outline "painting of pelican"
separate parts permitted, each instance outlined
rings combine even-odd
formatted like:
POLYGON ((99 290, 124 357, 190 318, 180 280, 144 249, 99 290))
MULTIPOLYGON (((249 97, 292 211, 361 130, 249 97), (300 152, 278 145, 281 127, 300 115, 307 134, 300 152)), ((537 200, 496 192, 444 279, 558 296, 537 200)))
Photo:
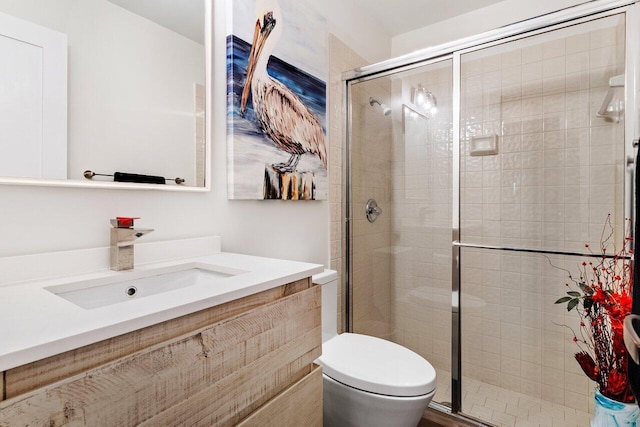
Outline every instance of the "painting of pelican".
POLYGON ((326 199, 328 190, 327 175, 326 112, 326 25, 323 17, 293 0, 234 0, 228 3, 233 9, 233 32, 227 39, 228 90, 227 95, 229 199, 326 199))

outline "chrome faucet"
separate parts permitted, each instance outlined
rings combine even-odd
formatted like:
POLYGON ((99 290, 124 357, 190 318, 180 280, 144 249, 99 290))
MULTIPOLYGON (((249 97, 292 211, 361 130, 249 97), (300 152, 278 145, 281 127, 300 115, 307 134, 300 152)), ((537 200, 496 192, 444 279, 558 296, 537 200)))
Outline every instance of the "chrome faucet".
POLYGON ((140 218, 122 217, 117 217, 110 220, 112 226, 110 236, 110 269, 117 271, 133 269, 134 263, 134 244, 135 240, 154 231, 154 229, 133 228, 134 220, 140 218))

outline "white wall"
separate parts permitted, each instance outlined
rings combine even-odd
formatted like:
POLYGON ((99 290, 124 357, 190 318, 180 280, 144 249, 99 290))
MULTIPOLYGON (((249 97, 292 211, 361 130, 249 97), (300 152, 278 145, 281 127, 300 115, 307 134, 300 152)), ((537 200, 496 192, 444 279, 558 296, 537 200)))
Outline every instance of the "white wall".
POLYGON ((393 57, 408 53, 428 47, 459 39, 527 19, 586 2, 583 0, 504 0, 504 1, 415 30, 396 36, 392 38, 391 52, 393 57))
MULTIPOLYGON (((211 193, 186 193, 65 188, 44 188, 24 186, 0 186, 0 256, 4 256, 108 246, 109 228, 108 219, 118 215, 141 216, 140 226, 156 228, 155 232, 143 238, 150 242, 217 234, 223 236, 223 250, 328 264, 329 255, 329 221, 328 202, 228 201, 226 193, 226 55, 224 20, 224 1, 216 1, 215 49, 214 53, 212 157, 213 169, 213 187, 211 193)), ((348 18, 342 15, 352 13, 335 6, 327 16, 330 28, 336 26, 336 17, 360 23, 356 26, 347 26, 341 30, 347 39, 356 40, 365 27, 361 16, 352 14, 348 18)), ((370 33, 376 33, 375 27, 370 26, 370 33)))
POLYGON ((380 24, 369 22, 366 17, 364 12, 345 0, 324 0, 313 2, 314 6, 327 18, 328 30, 360 56, 371 63, 382 61, 391 57, 391 37, 384 32, 380 24))

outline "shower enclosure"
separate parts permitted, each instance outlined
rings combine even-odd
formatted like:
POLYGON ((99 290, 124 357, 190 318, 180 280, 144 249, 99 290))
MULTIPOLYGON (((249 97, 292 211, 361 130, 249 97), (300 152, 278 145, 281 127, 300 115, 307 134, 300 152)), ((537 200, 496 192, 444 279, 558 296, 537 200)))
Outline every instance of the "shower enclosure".
POLYGON ((599 1, 586 4, 344 74, 346 115, 344 231, 347 330, 395 341, 424 356, 438 372, 438 388, 433 407, 482 422, 499 425, 588 425, 595 386, 582 372, 574 357, 573 331, 579 327, 576 316, 554 302, 565 294, 566 270, 573 271, 600 243, 608 216, 614 229, 608 242, 620 248, 633 201, 631 187, 633 140, 638 137, 636 93, 639 29, 638 6, 634 1, 599 1))

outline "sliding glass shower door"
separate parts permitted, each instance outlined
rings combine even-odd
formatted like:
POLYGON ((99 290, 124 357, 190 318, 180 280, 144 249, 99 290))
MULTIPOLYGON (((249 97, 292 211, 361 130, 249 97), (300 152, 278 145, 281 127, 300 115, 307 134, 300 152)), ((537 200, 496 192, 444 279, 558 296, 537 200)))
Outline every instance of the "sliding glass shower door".
POLYGON ((568 271, 577 276, 584 257, 566 254, 598 252, 602 239, 607 239, 609 253, 621 248, 625 229, 624 196, 625 163, 624 88, 625 64, 625 14, 619 14, 461 54, 460 165, 460 240, 465 246, 461 249, 463 413, 506 426, 518 422, 539 425, 587 425, 595 386, 582 371, 573 355, 581 349, 571 340, 580 328, 577 312, 567 313, 566 306, 553 303, 567 294, 568 271))
POLYGON ((348 105, 346 217, 349 330, 392 340, 422 355, 437 369, 436 407, 485 423, 510 426, 587 426, 593 412, 595 383, 586 376, 574 356, 580 349, 573 340, 580 327, 580 318, 555 301, 567 294, 569 278, 605 244, 610 255, 622 248, 631 210, 632 140, 638 132, 636 84, 639 65, 640 16, 638 4, 615 4, 608 9, 592 2, 554 17, 543 17, 500 30, 461 41, 459 47, 435 47, 422 60, 392 61, 356 71, 346 82, 348 105))
POLYGON ((367 80, 351 86, 350 170, 351 194, 350 212, 352 231, 350 239, 352 319, 351 331, 381 337, 398 343, 422 355, 438 370, 438 387, 435 402, 449 402, 451 338, 451 284, 452 134, 452 60, 445 60, 367 80), (367 204, 374 200, 381 213, 367 216, 367 204))

